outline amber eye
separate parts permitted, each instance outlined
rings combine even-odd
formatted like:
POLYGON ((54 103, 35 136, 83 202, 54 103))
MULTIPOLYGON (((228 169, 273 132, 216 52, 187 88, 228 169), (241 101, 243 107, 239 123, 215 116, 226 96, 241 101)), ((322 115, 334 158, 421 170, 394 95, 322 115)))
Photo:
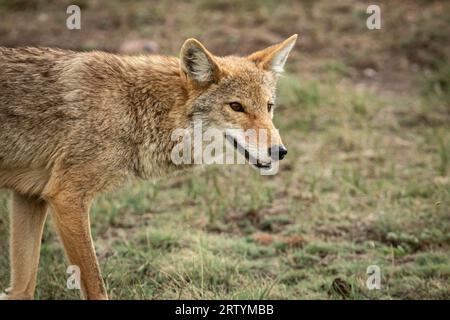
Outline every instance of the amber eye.
POLYGON ((267 109, 270 114, 273 108, 273 103, 268 103, 267 105, 267 109))
POLYGON ((230 106, 234 111, 239 112, 245 112, 244 108, 243 107, 240 103, 236 102, 233 102, 229 103, 230 106))

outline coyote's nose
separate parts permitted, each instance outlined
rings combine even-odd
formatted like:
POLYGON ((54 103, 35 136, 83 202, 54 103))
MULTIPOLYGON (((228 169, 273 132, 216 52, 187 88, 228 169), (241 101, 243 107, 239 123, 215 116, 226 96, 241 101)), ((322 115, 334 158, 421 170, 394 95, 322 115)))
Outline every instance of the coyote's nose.
POLYGON ((277 146, 272 146, 268 149, 268 153, 271 158, 275 160, 281 160, 284 158, 288 151, 287 150, 284 146, 280 145, 275 145, 277 146))

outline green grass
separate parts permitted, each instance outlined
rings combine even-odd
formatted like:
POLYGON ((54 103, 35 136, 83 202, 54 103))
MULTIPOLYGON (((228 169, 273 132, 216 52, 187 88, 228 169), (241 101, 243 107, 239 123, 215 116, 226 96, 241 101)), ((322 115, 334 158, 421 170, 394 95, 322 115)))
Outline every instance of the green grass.
MULTIPOLYGON (((444 11, 436 2, 417 11, 419 24, 405 22, 407 5, 383 9, 386 27, 379 33, 365 31, 365 7, 357 2, 352 6, 308 1, 302 4, 288 0, 280 6, 273 0, 261 2, 239 0, 215 2, 200 0, 191 5, 164 3, 151 5, 147 11, 137 10, 149 6, 148 2, 136 2, 128 8, 133 31, 157 39, 166 52, 176 52, 184 36, 198 36, 224 53, 231 51, 246 52, 272 40, 272 35, 286 36, 298 31, 286 26, 299 24, 306 37, 288 63, 289 72, 280 79, 279 100, 275 122, 289 151, 276 176, 262 176, 247 166, 210 166, 185 174, 152 182, 135 181, 122 189, 100 196, 92 210, 92 226, 98 255, 110 297, 118 299, 450 299, 450 139, 448 103, 448 63, 441 58, 445 45, 444 11), (404 58, 433 69, 429 72, 410 73, 395 69, 393 73, 404 72, 407 79, 412 78, 407 91, 392 90, 381 78, 370 84, 358 68, 372 67, 382 74, 381 66, 391 60, 396 63, 404 58), (381 267, 381 290, 366 289, 367 269, 371 264, 381 267), (337 281, 345 282, 350 289, 346 295, 332 288, 337 281), (435 55, 420 46, 434 40, 435 55), (175 14, 175 18, 164 25, 168 6, 175 14), (200 28, 192 23, 193 17, 211 28, 200 28), (235 26, 242 29, 248 39, 236 35, 235 26), (168 24, 182 32, 167 32, 168 24), (315 17, 313 21, 303 14, 305 10, 315 17), (338 26, 330 31, 330 23, 338 26)), ((65 289, 67 264, 51 223, 47 223, 44 234, 36 295, 37 299, 78 298, 78 292, 65 289)), ((0 195, 0 288, 7 288, 9 279, 8 242, 8 191, 1 190, 0 195)), ((118 2, 111 1, 103 13, 113 15, 122 28, 111 34, 111 46, 116 46, 127 26, 122 23, 128 17, 118 2)), ((105 46, 96 35, 76 43, 105 46)), ((0 0, 0 9, 16 11, 22 1, 15 1, 13 9, 0 0)), ((94 21, 89 27, 111 29, 94 21)))

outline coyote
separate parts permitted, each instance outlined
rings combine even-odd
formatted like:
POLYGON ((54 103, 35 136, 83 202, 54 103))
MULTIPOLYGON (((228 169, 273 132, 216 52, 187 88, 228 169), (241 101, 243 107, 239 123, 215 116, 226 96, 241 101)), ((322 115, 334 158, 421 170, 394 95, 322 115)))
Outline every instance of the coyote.
MULTIPOLYGON (((0 187, 13 189, 10 219, 10 248, 11 282, 2 299, 32 299, 34 295, 42 232, 47 213, 50 211, 69 262, 80 268, 81 296, 87 299, 108 299, 96 256, 90 229, 89 210, 95 196, 123 183, 131 177, 151 179, 191 166, 171 162, 171 150, 177 142, 170 139, 172 131, 177 128, 189 128, 194 119, 202 119, 207 126, 219 128, 266 129, 270 133, 266 144, 244 150, 246 157, 258 159, 252 165, 261 168, 281 159, 288 153, 272 121, 275 98, 276 81, 298 36, 294 35, 284 41, 244 57, 230 56, 221 57, 213 55, 198 40, 188 39, 183 43, 179 58, 153 55, 124 56, 101 52, 78 52, 47 48, 0 48, 0 187)), ((237 137, 228 137, 236 148, 242 144, 237 137)))

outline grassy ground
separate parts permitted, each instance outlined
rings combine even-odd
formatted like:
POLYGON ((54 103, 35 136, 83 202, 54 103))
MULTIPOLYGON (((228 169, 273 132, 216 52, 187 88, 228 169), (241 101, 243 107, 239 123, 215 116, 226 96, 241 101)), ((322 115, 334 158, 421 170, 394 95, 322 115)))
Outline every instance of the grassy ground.
MULTIPOLYGON (((262 176, 247 166, 209 166, 190 173, 153 182, 137 181, 125 188, 98 198, 93 209, 93 231, 100 261, 110 297, 114 299, 344 299, 450 299, 450 128, 448 40, 449 5, 443 1, 412 1, 391 7, 382 3, 383 28, 379 32, 365 29, 365 4, 359 1, 346 1, 335 4, 325 1, 285 1, 280 5, 273 1, 198 1, 152 4, 146 11, 142 2, 132 2, 125 11, 118 1, 104 2, 102 8, 83 0, 87 27, 72 38, 57 28, 59 1, 40 3, 24 13, 20 6, 28 1, 1 1, 0 45, 42 44, 81 49, 95 47, 116 51, 122 38, 149 37, 158 41, 164 53, 175 53, 183 38, 196 35, 217 53, 247 53, 296 32, 300 34, 300 45, 293 54, 286 74, 281 80, 276 121, 289 152, 276 176, 262 176), (381 290, 367 290, 366 270, 371 264, 381 267, 381 290), (46 13, 46 22, 39 31, 17 22, 46 13), (93 19, 90 14, 95 11, 109 20, 93 19), (349 290, 336 290, 335 283, 343 283, 349 290), (15 31, 9 24, 16 20, 15 31)), ((36 298, 78 298, 78 292, 65 289, 67 264, 50 222, 45 229, 36 298)), ((0 191, 0 287, 7 287, 9 275, 7 235, 8 225, 8 191, 0 191)))

